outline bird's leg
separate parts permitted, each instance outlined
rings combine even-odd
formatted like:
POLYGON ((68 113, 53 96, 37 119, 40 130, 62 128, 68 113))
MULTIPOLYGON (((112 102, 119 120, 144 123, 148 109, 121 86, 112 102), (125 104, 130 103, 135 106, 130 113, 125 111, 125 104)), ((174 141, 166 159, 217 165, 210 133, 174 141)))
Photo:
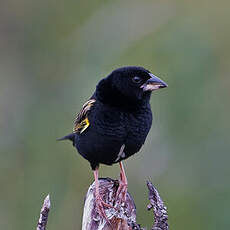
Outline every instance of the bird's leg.
POLYGON ((119 186, 117 190, 116 197, 117 200, 119 204, 122 204, 126 202, 126 197, 128 185, 128 183, 125 173, 124 167, 122 163, 123 162, 119 162, 120 170, 120 175, 119 186))
POLYGON ((104 208, 104 207, 113 208, 113 206, 108 204, 105 202, 103 200, 100 194, 99 189, 98 171, 98 169, 97 167, 94 171, 95 185, 95 194, 96 202, 95 200, 97 210, 100 216, 104 218, 110 223, 110 222, 107 216, 106 215, 104 208))

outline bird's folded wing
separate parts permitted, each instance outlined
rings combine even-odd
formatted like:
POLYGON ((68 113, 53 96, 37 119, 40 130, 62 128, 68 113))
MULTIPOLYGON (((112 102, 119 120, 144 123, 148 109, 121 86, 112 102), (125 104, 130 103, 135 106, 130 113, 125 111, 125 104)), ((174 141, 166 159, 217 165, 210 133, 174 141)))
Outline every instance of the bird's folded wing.
POLYGON ((90 124, 87 116, 92 106, 95 104, 96 100, 94 99, 90 99, 84 104, 80 112, 77 115, 74 124, 73 132, 76 133, 81 133, 87 129, 89 125, 90 124))

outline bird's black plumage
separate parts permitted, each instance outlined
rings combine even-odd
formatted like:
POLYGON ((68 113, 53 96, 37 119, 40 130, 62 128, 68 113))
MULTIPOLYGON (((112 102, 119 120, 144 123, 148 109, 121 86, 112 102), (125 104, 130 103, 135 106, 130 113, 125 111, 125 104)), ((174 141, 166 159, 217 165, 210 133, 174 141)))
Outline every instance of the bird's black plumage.
POLYGON ((63 138, 71 140, 81 155, 90 162, 93 171, 98 167, 100 163, 111 165, 125 159, 138 152, 144 143, 152 123, 152 114, 149 101, 151 95, 151 91, 168 86, 162 81, 147 70, 141 67, 130 66, 117 69, 99 82, 93 95, 88 102, 85 103, 81 111, 77 116, 74 127, 73 133, 63 138))

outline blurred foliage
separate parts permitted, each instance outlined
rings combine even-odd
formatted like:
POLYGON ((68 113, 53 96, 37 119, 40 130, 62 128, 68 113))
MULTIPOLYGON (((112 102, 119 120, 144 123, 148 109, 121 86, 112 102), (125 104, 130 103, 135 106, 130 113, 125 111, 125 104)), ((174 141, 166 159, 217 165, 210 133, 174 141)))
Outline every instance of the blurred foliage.
MULTIPOLYGON (((230 196, 229 168, 230 152, 229 123, 230 111, 229 101, 230 95, 230 58, 229 1, 196 0, 192 1, 178 0, 129 0, 106 1, 102 0, 86 1, 81 0, 55 1, 2 0, 0 11, 0 131, 1 135, 0 144, 1 159, 0 164, 1 191, 0 202, 0 229, 31 229, 35 228, 42 201, 47 193, 51 194, 52 207, 48 229, 80 229, 84 195, 93 178, 88 162, 78 155, 69 143, 57 143, 55 139, 71 132, 74 115, 93 92, 97 82, 115 68, 126 65, 142 65, 166 81, 170 88, 154 93, 151 102, 155 116, 154 123, 145 145, 140 153, 125 162, 129 184, 129 190, 136 201, 138 212, 138 221, 144 226, 150 227, 152 219, 151 214, 146 212, 147 196, 146 179, 150 178, 160 192, 168 207, 171 229, 183 230, 206 229, 213 230, 230 228, 229 216, 230 196)), ((101 176, 117 178, 119 170, 115 164, 113 167, 101 166, 101 176)))

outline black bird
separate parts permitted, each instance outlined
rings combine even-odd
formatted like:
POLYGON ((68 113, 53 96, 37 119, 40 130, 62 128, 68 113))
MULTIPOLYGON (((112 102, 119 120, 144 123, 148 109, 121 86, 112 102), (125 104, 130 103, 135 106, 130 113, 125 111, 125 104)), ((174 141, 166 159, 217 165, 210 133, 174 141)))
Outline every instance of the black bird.
POLYGON ((149 101, 150 101, 151 92, 160 88, 167 87, 167 84, 142 67, 129 66, 116 69, 105 78, 99 82, 93 95, 83 106, 80 112, 77 114, 72 133, 58 140, 63 140, 68 139, 72 141, 73 145, 83 157, 89 161, 94 172, 96 191, 96 202, 98 211, 100 215, 106 218, 104 207, 109 207, 102 199, 99 193, 98 170, 100 163, 110 165, 116 163, 120 163, 120 181, 117 193, 118 200, 125 201, 127 189, 127 179, 121 161, 126 159, 139 151, 144 143, 152 123, 152 114, 149 101))

